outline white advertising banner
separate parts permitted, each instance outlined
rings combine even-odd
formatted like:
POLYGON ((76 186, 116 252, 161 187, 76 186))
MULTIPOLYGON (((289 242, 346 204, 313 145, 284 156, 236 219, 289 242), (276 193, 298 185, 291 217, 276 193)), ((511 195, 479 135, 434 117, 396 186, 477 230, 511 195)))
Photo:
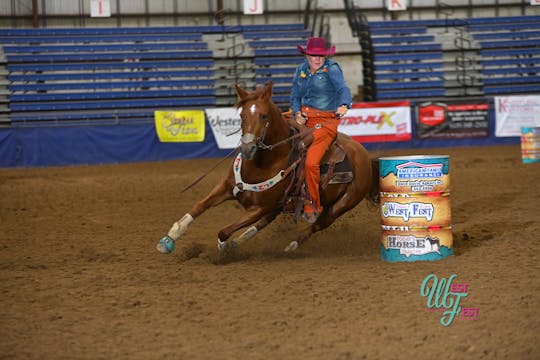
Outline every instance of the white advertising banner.
POLYGON ((521 127, 536 127, 540 126, 540 95, 532 95, 528 96, 517 96, 495 97, 495 137, 517 137, 521 136, 521 127))
POLYGON ((219 149, 232 149, 237 147, 240 143, 241 131, 241 126, 240 109, 233 107, 224 108, 208 109, 205 110, 207 118, 219 149))
POLYGON ((91 17, 110 17, 111 15, 110 0, 91 0, 90 4, 91 12, 91 17))
POLYGON ((263 0, 244 0, 244 8, 243 6, 244 11, 244 15, 256 15, 263 14, 263 0))
POLYGON ((410 101, 400 101, 397 102, 354 103, 345 116, 340 120, 339 131, 350 136, 357 141, 362 142, 408 141, 412 139, 411 112, 410 101))

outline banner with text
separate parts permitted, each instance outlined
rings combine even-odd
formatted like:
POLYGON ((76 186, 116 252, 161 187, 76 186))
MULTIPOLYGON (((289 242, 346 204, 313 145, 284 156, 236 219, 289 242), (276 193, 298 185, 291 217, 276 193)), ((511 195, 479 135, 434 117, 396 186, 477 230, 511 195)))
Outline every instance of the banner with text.
POLYGON ((500 137, 508 137, 521 136, 521 127, 536 127, 540 126, 540 95, 531 95, 529 96, 517 96, 495 97, 495 121, 496 123, 495 136, 500 137))
POLYGON ((411 122, 411 109, 409 101, 401 101, 399 102, 354 103, 345 116, 340 120, 339 131, 350 136, 358 142, 379 142, 408 141, 412 139, 411 122))
POLYGON ((206 109, 207 118, 213 132, 213 134, 219 149, 232 149, 237 147, 240 143, 241 131, 241 126, 240 109, 233 107, 226 108, 206 109))
POLYGON ((444 103, 438 102, 436 103, 430 102, 419 104, 416 108, 416 113, 417 131, 419 139, 425 139, 470 138, 485 137, 489 136, 489 130, 488 115, 489 105, 486 103, 444 103))
POLYGON ((155 119, 155 126, 158 137, 161 142, 200 142, 204 141, 205 135, 205 116, 203 110, 185 110, 181 111, 155 111, 154 115, 155 119))

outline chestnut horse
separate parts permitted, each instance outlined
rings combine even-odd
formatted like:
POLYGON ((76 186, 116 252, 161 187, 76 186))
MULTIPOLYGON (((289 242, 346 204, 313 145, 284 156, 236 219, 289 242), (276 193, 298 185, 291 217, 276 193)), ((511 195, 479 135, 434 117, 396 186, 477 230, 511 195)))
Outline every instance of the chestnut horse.
MULTIPOLYGON (((272 101, 272 82, 265 87, 258 87, 255 92, 249 92, 236 85, 236 89, 239 99, 237 105, 241 110, 241 137, 240 152, 232 163, 227 175, 212 189, 208 195, 196 203, 181 219, 174 223, 168 234, 159 241, 157 248, 160 252, 169 253, 174 249, 175 242, 187 229, 191 222, 211 207, 217 206, 226 200, 236 200, 244 207, 245 213, 238 219, 225 227, 218 232, 218 248, 221 252, 229 246, 235 246, 252 237, 277 217, 284 209, 284 200, 292 171, 299 162, 291 162, 290 155, 293 148, 291 137, 291 127, 282 118, 280 111, 272 101), (250 226, 236 239, 226 242, 235 231, 250 226)), ((317 221, 306 228, 300 236, 286 247, 285 251, 293 251, 314 233, 328 227, 340 216, 357 205, 366 195, 370 201, 375 201, 378 191, 378 167, 378 163, 371 161, 366 150, 362 145, 343 134, 338 133, 337 141, 345 152, 352 166, 352 179, 347 183, 326 183, 320 188, 321 203, 324 208, 317 221)))

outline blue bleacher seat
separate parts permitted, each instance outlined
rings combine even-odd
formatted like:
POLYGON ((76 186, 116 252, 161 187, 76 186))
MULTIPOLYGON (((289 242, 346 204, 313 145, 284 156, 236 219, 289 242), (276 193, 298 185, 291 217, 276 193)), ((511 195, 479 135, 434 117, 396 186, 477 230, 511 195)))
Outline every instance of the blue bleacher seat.
POLYGON ((442 49, 442 45, 439 43, 429 43, 425 44, 421 44, 391 45, 373 45, 374 51, 379 53, 406 52, 411 52, 434 51, 439 51, 442 49))
POLYGON ((91 72, 85 71, 77 73, 49 73, 27 74, 16 74, 10 73, 8 76, 8 81, 12 82, 27 82, 75 80, 86 80, 90 81, 105 80, 139 78, 145 78, 150 80, 159 78, 163 79, 180 78, 192 78, 198 80, 188 80, 191 81, 210 81, 203 78, 214 78, 214 70, 208 70, 188 69, 190 70, 172 71, 142 71, 102 72, 91 72))
POLYGON ((540 92, 540 83, 535 84, 513 85, 502 84, 504 85, 490 86, 484 86, 483 90, 485 94, 491 95, 504 94, 530 93, 536 93, 540 92))
POLYGON ((267 40, 249 41, 247 45, 255 49, 260 48, 273 48, 278 47, 285 48, 289 47, 294 48, 296 49, 296 45, 297 45, 303 42, 304 41, 299 41, 298 39, 292 40, 278 40, 274 39, 270 40, 267 40))
POLYGON ((489 68, 485 67, 481 70, 482 74, 487 75, 497 75, 518 74, 523 74, 536 73, 540 74, 540 66, 523 66, 503 67, 499 67, 493 68, 489 68))
POLYGON ((404 71, 408 70, 429 69, 429 71, 433 71, 436 69, 440 69, 444 66, 442 61, 430 61, 428 62, 412 62, 388 64, 379 64, 377 63, 374 65, 375 71, 404 71))
POLYGON ((72 71, 79 70, 88 71, 124 69, 126 70, 141 69, 176 68, 208 68, 214 66, 214 59, 208 59, 192 60, 178 59, 180 60, 157 61, 123 62, 106 62, 84 63, 67 63, 45 64, 41 63, 29 64, 10 64, 8 61, 8 72, 36 72, 59 71, 72 71))
MULTIPOLYGON (((47 36, 65 37, 74 36, 98 35, 100 36, 111 35, 118 36, 133 35, 158 34, 207 33, 220 33, 224 31, 224 27, 220 25, 203 25, 201 26, 174 26, 152 27, 107 27, 93 28, 89 27, 75 28, 10 28, 0 29, 0 36, 8 36, 12 37, 21 36, 34 36, 32 37, 47 36)), ((235 26, 233 27, 229 26, 226 32, 237 32, 241 31, 241 26, 235 26)))
POLYGON ((371 38, 374 45, 382 44, 397 43, 412 43, 427 42, 431 42, 435 41, 435 37, 432 35, 420 35, 414 34, 411 36, 392 36, 388 37, 384 36, 374 36, 371 38))
POLYGON ((110 109, 115 110, 121 108, 127 109, 134 108, 173 108, 178 106, 182 107, 189 106, 208 106, 215 105, 216 101, 215 95, 210 97, 193 97, 171 98, 134 99, 110 100, 78 101, 48 102, 15 102, 11 104, 11 110, 20 112, 37 111, 79 110, 110 109))
POLYGON ((533 83, 540 84, 540 76, 532 75, 528 76, 522 76, 500 77, 492 77, 484 78, 483 81, 484 85, 502 85, 506 84, 510 85, 517 84, 533 83))
POLYGON ((96 61, 107 61, 114 60, 135 59, 144 60, 149 59, 151 60, 173 58, 185 58, 189 59, 198 58, 212 58, 213 53, 210 51, 177 51, 165 52, 156 52, 116 53, 112 52, 94 53, 76 53, 52 54, 12 55, 8 54, 7 57, 8 62, 22 62, 26 63, 37 62, 37 63, 44 62, 52 63, 50 62, 96 61))
POLYGON ((405 90, 381 91, 377 92, 377 99, 404 99, 421 98, 438 97, 442 97, 445 95, 445 91, 442 87, 438 89, 425 89, 405 90))
POLYGON ((298 49, 294 48, 284 48, 274 49, 276 48, 269 49, 266 48, 262 49, 255 49, 254 53, 256 57, 267 56, 298 56, 298 49))
POLYGON ((244 32, 243 37, 247 39, 255 39, 276 38, 289 38, 293 37, 300 38, 306 38, 311 36, 311 31, 307 30, 301 30, 297 31, 260 31, 244 32))
POLYGON ((387 79, 390 80, 398 80, 414 78, 418 79, 427 78, 443 78, 444 74, 442 71, 397 71, 399 72, 393 71, 395 72, 376 72, 375 75, 376 79, 383 80, 387 79))
MULTIPOLYGON (((90 35, 63 37, 64 36, 20 36, 0 35, 0 43, 5 44, 34 44, 34 45, 50 43, 72 43, 76 44, 91 43, 97 43, 118 42, 119 40, 118 36, 114 35, 90 35)), ((178 33, 180 34, 158 34, 136 35, 128 35, 122 36, 121 40, 124 42, 135 42, 158 41, 202 41, 202 33, 190 34, 178 33)))
POLYGON ((498 41, 494 40, 490 41, 480 41, 480 45, 482 49, 497 48, 510 48, 521 47, 519 48, 528 47, 540 47, 540 39, 528 39, 524 40, 518 39, 512 40, 506 40, 498 41))
POLYGON ((409 34, 407 35, 416 34, 424 34, 428 31, 426 27, 415 27, 407 28, 409 27, 395 28, 390 27, 388 28, 372 28, 371 27, 370 32, 372 36, 381 35, 404 35, 409 34))
POLYGON ((188 49, 197 50, 208 50, 208 45, 204 42, 164 42, 162 43, 151 43, 129 44, 109 44, 105 45, 101 44, 75 45, 40 45, 39 47, 27 45, 21 46, 4 46, 3 50, 6 54, 29 53, 37 54, 40 53, 66 53, 89 52, 94 52, 98 53, 103 52, 126 51, 169 50, 188 49))
POLYGON ((516 23, 509 23, 502 25, 497 23, 489 24, 472 24, 468 25, 468 32, 490 32, 499 31, 502 29, 506 31, 513 30, 527 30, 540 29, 540 21, 536 22, 516 23))
POLYGON ((411 81, 407 81, 387 82, 376 82, 377 91, 386 90, 412 89, 427 88, 441 88, 445 85, 443 80, 422 81, 416 80, 411 81))
POLYGON ((481 50, 480 52, 481 56, 486 57, 499 57, 522 56, 527 56, 527 55, 531 56, 540 54, 540 47, 535 48, 528 48, 514 49, 506 50, 508 49, 492 50, 481 50))
POLYGON ((442 59, 442 52, 417 52, 419 53, 389 54, 375 54, 374 59, 376 62, 383 61, 420 61, 432 59, 442 59))
MULTIPOLYGON (((97 81, 91 82, 87 81, 81 82, 63 82, 43 83, 37 82, 22 84, 13 84, 9 85, 9 90, 13 92, 49 91, 68 90, 87 90, 94 91, 98 89, 140 88, 165 88, 172 87, 176 88, 189 87, 213 87, 216 82, 212 79, 195 79, 187 80, 149 80, 127 81, 97 81)), ((141 79, 139 73, 132 73, 130 77, 141 79)))
POLYGON ((540 31, 510 31, 506 32, 496 31, 498 32, 478 33, 473 33, 473 38, 477 40, 494 39, 501 39, 516 38, 514 39, 523 38, 529 39, 534 38, 540 38, 540 31))
POLYGON ((254 60, 254 64, 258 66, 263 66, 284 65, 288 65, 295 64, 297 65, 303 61, 303 58, 299 56, 295 56, 297 57, 265 57, 255 58, 254 60))

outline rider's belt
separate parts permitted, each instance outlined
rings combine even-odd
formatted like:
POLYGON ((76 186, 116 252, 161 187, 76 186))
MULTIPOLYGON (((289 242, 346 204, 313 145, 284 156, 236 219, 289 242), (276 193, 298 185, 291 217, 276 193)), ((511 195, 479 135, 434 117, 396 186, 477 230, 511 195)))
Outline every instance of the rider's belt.
POLYGON ((311 107, 303 106, 301 111, 307 115, 307 120, 306 127, 315 127, 315 125, 324 123, 336 120, 338 120, 336 113, 332 111, 327 111, 316 109, 311 107))

